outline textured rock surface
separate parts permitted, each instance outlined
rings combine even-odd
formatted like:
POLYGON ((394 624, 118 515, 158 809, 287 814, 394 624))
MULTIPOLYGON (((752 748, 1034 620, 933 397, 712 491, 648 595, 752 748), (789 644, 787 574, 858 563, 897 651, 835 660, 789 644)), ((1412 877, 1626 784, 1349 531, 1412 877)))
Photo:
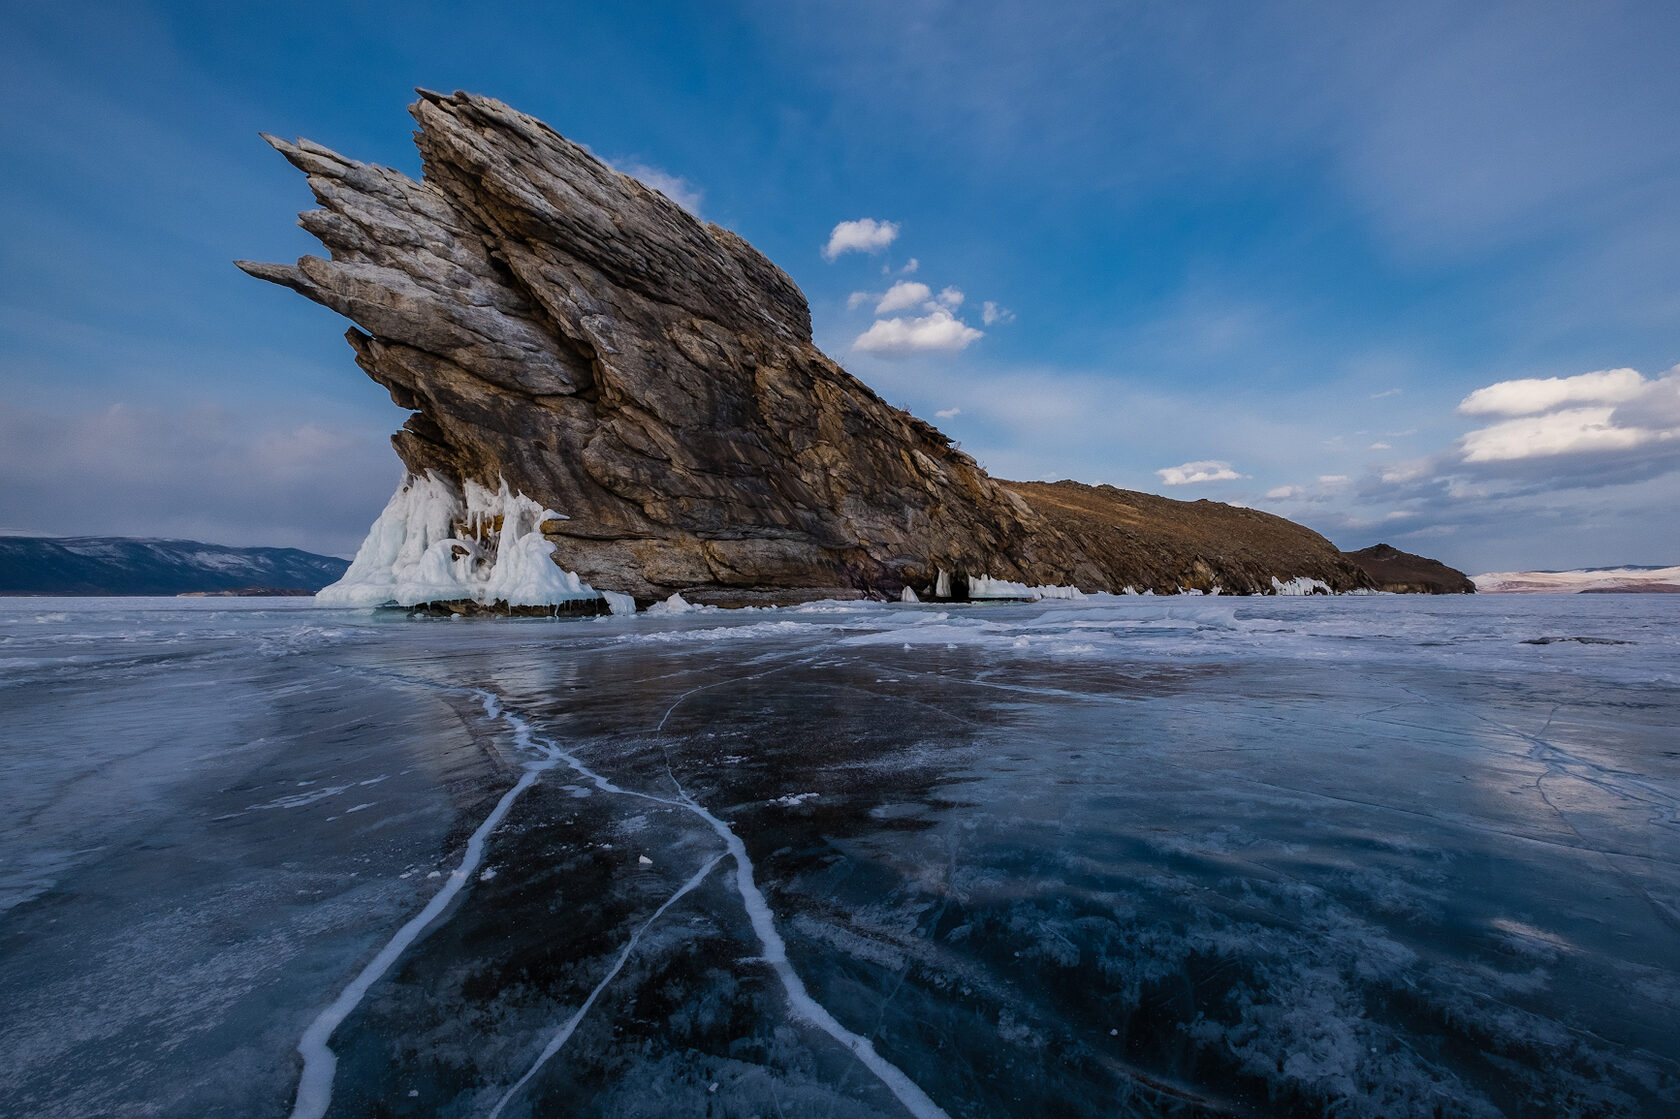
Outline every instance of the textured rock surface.
POLYGON ((1397 593, 1455 594, 1476 592, 1476 585, 1467 575, 1438 561, 1401 551, 1382 542, 1360 551, 1343 553, 1347 559, 1358 565, 1374 580, 1381 590, 1397 593))
POLYGON ((238 262, 247 273, 290 287, 356 322, 348 337, 360 366, 414 414, 392 441, 410 471, 496 487, 499 480, 571 518, 553 525, 557 561, 592 584, 649 599, 679 591, 693 601, 748 602, 930 591, 939 570, 1090 590, 1215 585, 1234 591, 1264 590, 1271 576, 1320 578, 1337 590, 1371 585, 1319 535, 1266 514, 1092 487, 1019 485, 997 482, 930 425, 890 406, 813 346, 807 302, 791 279, 734 233, 698 220, 660 194, 607 167, 538 121, 487 98, 424 92, 413 107, 424 180, 344 158, 314 143, 264 137, 306 175, 320 206, 299 219, 331 252, 290 265, 238 262))

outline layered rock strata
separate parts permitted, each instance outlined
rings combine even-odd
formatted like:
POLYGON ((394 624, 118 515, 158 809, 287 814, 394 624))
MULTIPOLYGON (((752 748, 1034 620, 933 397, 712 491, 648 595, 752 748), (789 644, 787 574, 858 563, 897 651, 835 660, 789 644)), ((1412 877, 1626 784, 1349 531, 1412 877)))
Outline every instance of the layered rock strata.
POLYGON ((423 91, 412 108, 424 173, 420 182, 387 168, 356 162, 310 142, 264 137, 305 175, 320 206, 299 219, 328 249, 330 260, 308 255, 292 265, 237 262, 249 274, 287 286, 353 320, 347 337, 360 367, 412 414, 392 442, 412 477, 512 491, 569 517, 541 525, 557 563, 594 587, 626 592, 645 602, 679 592, 695 602, 786 602, 819 597, 898 596, 906 586, 927 598, 944 582, 961 592, 966 575, 1095 591, 1209 589, 1263 594, 1273 579, 1316 578, 1338 592, 1373 584, 1319 535, 1268 514, 1063 483, 1050 486, 998 482, 930 425, 888 404, 813 346, 807 301, 788 276, 731 231, 700 221, 659 193, 608 167, 540 122, 484 97, 423 91))

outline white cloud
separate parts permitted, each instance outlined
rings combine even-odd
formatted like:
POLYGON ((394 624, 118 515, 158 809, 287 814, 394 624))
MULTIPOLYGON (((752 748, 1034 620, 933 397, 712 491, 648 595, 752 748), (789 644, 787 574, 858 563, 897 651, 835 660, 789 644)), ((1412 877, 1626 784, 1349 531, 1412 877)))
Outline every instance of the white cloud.
POLYGON ((1185 463, 1179 466, 1156 470, 1164 485, 1173 486, 1231 480, 1245 477, 1234 470, 1229 462, 1214 460, 1205 460, 1185 463))
POLYGON ((1632 369, 1614 369, 1565 378, 1532 379, 1500 382, 1472 393, 1458 406, 1461 413, 1515 416, 1469 432, 1457 445, 1464 463, 1494 463, 1577 455, 1610 455, 1667 444, 1680 451, 1680 368, 1650 382, 1632 369))
POLYGON ((1402 391, 1400 388, 1391 388, 1391 389, 1376 393, 1371 394, 1370 398, 1374 400, 1387 398, 1400 395, 1402 391))
POLYGON ((866 218, 850 221, 842 221, 833 228, 829 241, 823 250, 824 259, 832 262, 845 252, 856 251, 874 254, 886 248, 897 238, 900 228, 898 223, 866 218))
POLYGON ((937 418, 949 420, 954 418, 962 413, 961 407, 953 407, 934 412, 937 418))
POLYGON ((1328 474, 1318 476, 1317 480, 1320 485, 1333 486, 1347 484, 1350 480, 1348 475, 1332 475, 1328 474))
POLYGON ((1472 392, 1457 406, 1460 414, 1521 416, 1549 412, 1569 404, 1616 404, 1636 398, 1648 383, 1633 369, 1623 368, 1593 372, 1565 378, 1522 379, 1499 382, 1472 392))
POLYGON ((982 331, 970 327, 941 308, 923 317, 882 319, 876 322, 853 342, 853 347, 861 351, 896 354, 924 351, 954 351, 963 349, 983 335, 982 331))
POLYGON ((900 270, 901 274, 913 274, 917 272, 919 268, 919 259, 912 257, 908 261, 900 270))
POLYGON ((1386 442, 1379 441, 1370 444, 1369 449, 1373 451, 1383 451, 1391 449, 1391 445, 1386 442))
POLYGON ((1437 464, 1433 458, 1422 458, 1389 465, 1381 471, 1379 476, 1382 483, 1389 485, 1396 485, 1420 481, 1432 475, 1437 464))
POLYGON ((847 310, 855 310, 860 306, 867 302, 872 297, 871 293, 864 291, 854 291, 847 297, 847 310))
POLYGON ((659 168, 641 164, 632 164, 621 169, 647 186, 660 192, 694 216, 699 218, 704 192, 680 176, 673 175, 659 168))
POLYGON ((1267 499, 1278 500, 1287 500, 1301 496, 1304 492, 1301 486, 1285 485, 1268 490, 1265 495, 1267 499))
POLYGON ((988 325, 1012 322, 1016 317, 1014 312, 1000 306, 994 301, 984 301, 982 305, 982 323, 988 325))
POLYGON ((963 292, 953 286, 947 286, 938 294, 937 303, 954 312, 966 300, 963 292))
POLYGON ((1596 451, 1614 451, 1631 449, 1661 437, 1658 433, 1635 427, 1617 427, 1612 421, 1613 407, 1572 408, 1537 416, 1528 416, 1506 421, 1468 433, 1459 441, 1464 461, 1473 463, 1515 460, 1596 451))
POLYGON ((928 285, 919 282, 907 281, 899 281, 892 285, 878 303, 875 309, 876 314, 882 315, 917 307, 929 299, 931 295, 931 290, 928 285))

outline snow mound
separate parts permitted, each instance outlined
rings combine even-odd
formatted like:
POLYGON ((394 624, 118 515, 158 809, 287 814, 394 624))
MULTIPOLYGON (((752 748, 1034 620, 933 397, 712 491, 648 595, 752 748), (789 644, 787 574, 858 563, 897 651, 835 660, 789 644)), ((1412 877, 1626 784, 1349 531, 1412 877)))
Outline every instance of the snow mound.
POLYGON ((655 616, 688 614, 716 608, 702 606, 690 603, 682 597, 680 593, 674 593, 667 599, 652 605, 648 608, 647 613, 655 616))
MULTIPOLYGON (((469 480, 461 489, 431 472, 426 477, 408 476, 373 525, 344 577, 316 594, 318 605, 347 607, 410 606, 431 602, 471 600, 482 605, 539 606, 602 598, 602 594, 553 562, 554 545, 541 534, 542 523, 566 518, 502 484, 496 493, 469 480)), ((628 596, 614 595, 607 600, 616 614, 628 596)))

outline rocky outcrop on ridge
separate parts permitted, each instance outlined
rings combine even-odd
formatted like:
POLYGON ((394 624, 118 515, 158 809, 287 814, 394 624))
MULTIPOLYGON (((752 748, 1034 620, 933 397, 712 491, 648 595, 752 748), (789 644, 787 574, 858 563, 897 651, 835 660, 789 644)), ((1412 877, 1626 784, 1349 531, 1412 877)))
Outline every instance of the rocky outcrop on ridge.
POLYGON ((1336 591, 1371 587, 1370 580, 1317 534, 1268 514, 1066 483, 1044 486, 995 481, 931 425, 889 405, 813 346, 807 301, 789 277, 735 234, 697 219, 659 193, 613 170, 535 119, 488 98, 423 91, 413 107, 423 180, 348 159, 312 142, 264 137, 306 176, 320 206, 299 219, 329 250, 330 260, 307 255, 294 265, 237 262, 249 274, 290 287, 354 321, 347 336, 359 366, 413 414, 392 442, 411 474, 516 491, 570 518, 542 524, 557 562, 595 587, 628 592, 644 602, 678 592, 697 603, 785 602, 817 597, 897 596, 906 585, 927 597, 945 571, 959 591, 965 575, 1093 590, 1207 588, 1266 593, 1273 579, 1317 578, 1336 591))
POLYGON ((1362 550, 1343 553, 1346 558, 1360 567, 1374 580, 1380 590, 1395 593, 1446 594, 1476 593, 1476 585, 1467 575, 1436 560, 1404 552, 1382 542, 1362 550))

